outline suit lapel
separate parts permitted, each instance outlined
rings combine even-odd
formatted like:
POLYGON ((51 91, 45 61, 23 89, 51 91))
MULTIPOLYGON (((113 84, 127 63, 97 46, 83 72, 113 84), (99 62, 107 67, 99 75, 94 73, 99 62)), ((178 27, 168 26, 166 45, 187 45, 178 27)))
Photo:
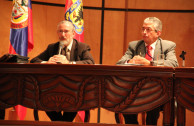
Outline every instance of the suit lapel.
POLYGON ((58 43, 54 44, 54 49, 52 50, 49 50, 49 53, 51 51, 53 53, 49 55, 52 56, 58 54, 59 54, 59 43, 61 42, 56 42, 58 43))
POLYGON ((70 61, 74 61, 75 59, 74 60, 75 51, 76 45, 75 47, 76 43, 73 39, 73 42, 70 54, 70 61))
POLYGON ((137 49, 136 53, 138 53, 135 55, 141 55, 139 56, 145 57, 146 49, 144 41, 140 41, 138 45, 140 47, 136 47, 137 49))
POLYGON ((154 52, 154 60, 157 60, 157 55, 161 53, 161 48, 159 40, 156 42, 156 44, 154 52))
POLYGON ((70 61, 77 61, 78 59, 78 43, 74 38, 73 42, 70 54, 70 61))

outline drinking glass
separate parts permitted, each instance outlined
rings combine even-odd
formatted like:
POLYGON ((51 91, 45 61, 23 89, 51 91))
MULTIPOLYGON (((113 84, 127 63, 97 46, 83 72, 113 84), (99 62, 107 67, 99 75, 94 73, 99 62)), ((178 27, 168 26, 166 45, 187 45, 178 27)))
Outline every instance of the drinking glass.
POLYGON ((158 54, 157 57, 157 66, 164 66, 164 54, 158 54))

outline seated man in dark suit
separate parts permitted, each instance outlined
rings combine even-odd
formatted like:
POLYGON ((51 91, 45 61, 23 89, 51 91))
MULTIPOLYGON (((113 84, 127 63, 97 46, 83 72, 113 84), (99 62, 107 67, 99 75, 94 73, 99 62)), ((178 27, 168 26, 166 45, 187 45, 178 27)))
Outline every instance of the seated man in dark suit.
MULTIPOLYGON (((57 33, 59 37, 59 42, 58 42, 48 45, 47 49, 37 56, 30 61, 32 63, 50 63, 55 64, 59 63, 66 64, 94 64, 94 60, 90 52, 90 47, 85 43, 78 42, 76 39, 73 39, 75 34, 75 29, 73 24, 71 23, 73 22, 66 21, 62 21, 58 24, 57 29, 57 33)), ((63 114, 60 112, 52 111, 50 112, 46 112, 49 117, 52 121, 69 121, 69 122, 73 121, 74 117, 76 116, 77 112, 63 112, 63 114)))
MULTIPOLYGON (((144 20, 142 28, 142 34, 143 40, 135 41, 129 43, 128 48, 124 55, 117 63, 118 64, 132 63, 135 64, 152 65, 156 66, 157 65, 162 65, 166 66, 177 67, 178 66, 177 57, 176 59, 175 49, 176 45, 174 42, 166 40, 161 39, 160 37, 162 30, 162 23, 158 18, 154 17, 149 17, 144 20), (164 62, 157 63, 157 55, 159 54, 163 54, 164 56, 164 62)), ((159 107, 147 112, 146 124, 149 125, 157 125, 157 121, 159 117, 159 115, 160 107, 159 107)), ((138 124, 137 119, 137 114, 123 114, 125 121, 126 124, 138 124)))

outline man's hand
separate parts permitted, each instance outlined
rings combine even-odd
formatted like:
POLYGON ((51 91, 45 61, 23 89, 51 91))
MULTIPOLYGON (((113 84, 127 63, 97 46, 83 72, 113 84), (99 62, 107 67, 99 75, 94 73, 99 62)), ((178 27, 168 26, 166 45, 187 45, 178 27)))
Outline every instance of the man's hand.
POLYGON ((129 60, 128 64, 129 63, 138 64, 148 65, 151 65, 149 60, 148 60, 145 58, 138 55, 136 56, 134 56, 133 59, 129 60))
POLYGON ((48 62, 49 63, 56 63, 69 64, 69 62, 66 57, 67 56, 61 55, 54 55, 52 58, 51 56, 48 62))

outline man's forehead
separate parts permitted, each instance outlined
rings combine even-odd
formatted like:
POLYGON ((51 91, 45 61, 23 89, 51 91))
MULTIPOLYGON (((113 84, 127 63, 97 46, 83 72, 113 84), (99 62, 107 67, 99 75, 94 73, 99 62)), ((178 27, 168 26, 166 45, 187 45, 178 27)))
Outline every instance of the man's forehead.
POLYGON ((59 25, 58 29, 72 29, 72 26, 68 23, 63 23, 59 25))
POLYGON ((152 23, 143 23, 143 27, 145 27, 154 28, 154 24, 152 23))

